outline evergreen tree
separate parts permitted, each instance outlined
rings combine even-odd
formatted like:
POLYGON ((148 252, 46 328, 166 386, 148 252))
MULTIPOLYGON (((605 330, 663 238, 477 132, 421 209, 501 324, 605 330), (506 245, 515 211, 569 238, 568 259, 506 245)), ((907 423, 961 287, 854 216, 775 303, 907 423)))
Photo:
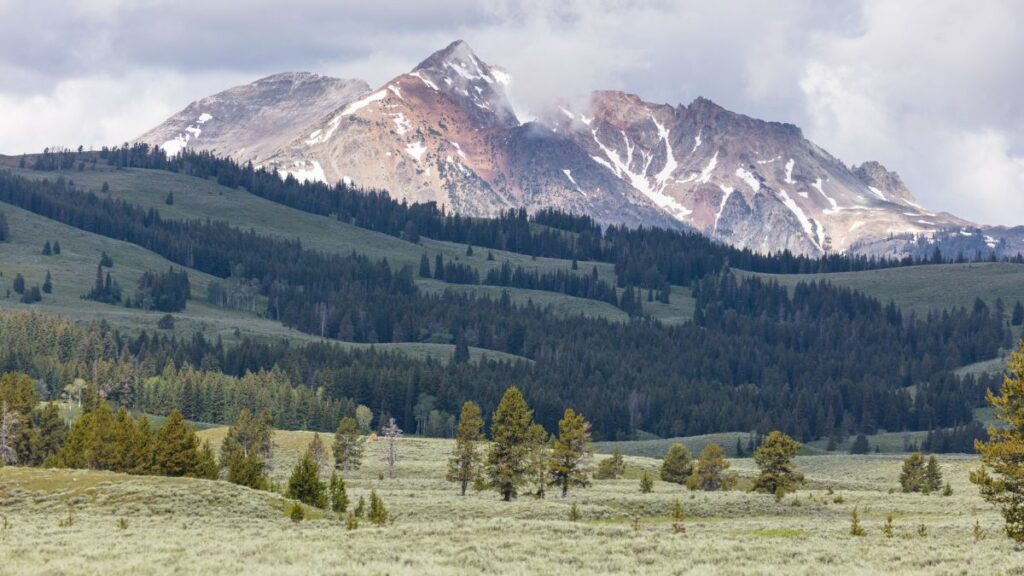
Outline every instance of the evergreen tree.
POLYGON ((59 451, 65 440, 67 433, 67 427, 56 403, 49 402, 38 413, 35 423, 35 427, 38 432, 38 443, 34 450, 37 462, 42 462, 59 451))
POLYGON ((25 289, 25 279, 19 272, 15 277, 13 284, 13 288, 15 292, 20 295, 24 293, 25 289))
POLYGON ((49 270, 47 270, 44 282, 42 286, 42 292, 48 294, 52 293, 52 279, 51 274, 49 270))
POLYGON ((54 241, 53 246, 53 254, 56 255, 60 255, 61 253, 61 247, 59 241, 54 241))
POLYGON ((849 450, 850 454, 869 454, 870 448, 867 437, 864 433, 859 433, 849 450))
POLYGON ((263 461, 254 453, 246 455, 242 450, 231 452, 226 463, 227 471, 226 479, 232 483, 260 490, 265 490, 269 484, 264 472, 263 461))
POLYGON ((942 473, 935 455, 931 455, 926 466, 924 477, 924 482, 927 492, 936 492, 942 488, 942 473))
POLYGON ((528 452, 527 457, 527 477, 534 486, 534 495, 539 498, 544 498, 546 494, 546 488, 548 484, 548 469, 550 457, 550 434, 538 423, 534 422, 530 425, 527 435, 528 452))
POLYGON ((197 456, 197 441, 194 431, 186 423, 180 411, 174 409, 156 435, 155 452, 156 465, 161 474, 168 476, 182 476, 191 475, 195 472, 197 456))
POLYGON ((663 460, 660 472, 660 476, 661 480, 678 484, 685 484, 687 480, 693 472, 693 460, 691 452, 681 442, 672 444, 663 460))
POLYGON ((9 240, 10 236, 9 225, 6 216, 4 212, 0 211, 0 242, 4 242, 9 240))
POLYGON ((479 407, 471 401, 467 401, 463 405, 460 415, 458 427, 452 454, 449 459, 446 480, 460 484, 460 494, 464 496, 469 485, 478 478, 481 459, 479 446, 485 439, 482 431, 484 424, 479 407))
POLYGON ((202 445, 198 452, 193 470, 191 474, 193 477, 214 480, 218 479, 220 468, 216 456, 210 443, 207 439, 202 445))
POLYGON ((331 510, 341 515, 345 514, 347 510, 349 502, 345 485, 343 478, 336 473, 332 473, 329 483, 328 489, 330 501, 331 510))
POLYGON ((165 204, 169 206, 173 205, 174 203, 174 197, 173 192, 168 192, 168 193, 165 199, 165 204))
POLYGON ((588 464, 592 451, 590 444, 590 425, 581 414, 576 413, 568 407, 559 423, 559 433, 553 444, 548 465, 549 483, 554 486, 560 486, 563 499, 567 496, 570 486, 586 487, 590 485, 588 464))
POLYGON ((375 490, 371 490, 369 501, 369 509, 367 513, 367 520, 379 527, 383 526, 388 523, 391 517, 380 497, 376 494, 375 490))
POLYGON ((42 255, 48 256, 52 255, 52 248, 50 242, 47 240, 44 245, 42 249, 42 255))
POLYGON ((707 491, 713 491, 731 488, 736 482, 736 475, 727 471, 731 464, 725 459, 723 450, 716 443, 710 443, 704 447, 699 456, 694 472, 694 485, 700 489, 707 491))
POLYGON ((1019 326, 1024 324, 1024 305, 1022 305, 1021 301, 1017 300, 1013 308, 1011 318, 1011 324, 1014 326, 1019 326))
POLYGON ((100 260, 100 266, 110 268, 114 265, 113 261, 110 255, 102 250, 100 260))
POLYGON ((360 468, 364 451, 365 437, 361 436, 358 422, 353 417, 345 417, 340 420, 334 437, 333 450, 335 461, 335 468, 343 471, 356 470, 360 468))
POLYGON ((326 486, 319 478, 318 468, 311 455, 307 450, 295 466, 289 479, 287 496, 308 505, 320 508, 325 508, 327 504, 326 486))
POLYGON ((490 486, 498 490, 504 501, 510 501, 517 496, 519 488, 525 483, 528 470, 528 457, 530 453, 530 427, 533 422, 533 413, 528 407, 518 387, 512 386, 507 389, 492 417, 492 443, 486 459, 486 471, 490 486))
POLYGON ((597 469, 594 475, 595 479, 617 479, 622 476, 625 470, 625 466, 620 448, 615 448, 611 456, 600 461, 597 469))
POLYGON ((269 413, 264 411, 258 416, 252 415, 247 409, 243 409, 223 440, 220 449, 220 466, 228 468, 227 479, 231 482, 257 489, 265 489, 268 483, 265 474, 270 467, 269 463, 272 457, 273 443, 273 430, 270 424, 271 420, 269 413))
POLYGON ((756 492, 775 494, 777 497, 796 490, 799 485, 803 483, 804 476, 795 470, 795 465, 792 460, 801 447, 799 443, 787 435, 779 431, 772 431, 764 440, 754 453, 754 460, 762 472, 755 480, 753 488, 756 492))
POLYGON ((924 457, 919 453, 914 453, 904 459, 899 480, 903 492, 919 492, 925 490, 926 484, 926 469, 924 457))
POLYGON ((640 480, 640 489, 641 493, 651 493, 653 490, 654 482, 649 473, 645 470, 640 480))
POLYGON ((419 267, 419 276, 422 278, 431 278, 431 273, 429 261, 427 254, 423 253, 421 256, 419 267))
POLYGON ((1001 425, 989 427, 989 441, 975 441, 976 450, 981 454, 982 466, 971 474, 971 481, 979 486, 980 493, 986 500, 999 506, 1005 521, 1005 531, 1009 537, 1019 542, 1024 541, 1024 468, 1021 464, 1024 460, 1024 343, 1012 354, 999 393, 995 394, 990 390, 986 392, 986 397, 1001 425))

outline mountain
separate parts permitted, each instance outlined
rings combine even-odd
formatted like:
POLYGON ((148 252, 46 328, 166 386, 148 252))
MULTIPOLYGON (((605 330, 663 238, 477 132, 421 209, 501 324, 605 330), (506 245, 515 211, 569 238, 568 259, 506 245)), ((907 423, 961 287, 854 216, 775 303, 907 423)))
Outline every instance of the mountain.
POLYGON ((875 161, 849 167, 806 138, 797 126, 749 118, 700 97, 688 105, 654 104, 624 92, 596 91, 584 106, 555 106, 527 122, 522 121, 507 95, 513 81, 508 73, 479 59, 465 42, 457 41, 373 91, 365 83, 306 74, 279 74, 196 102, 139 139, 173 153, 185 147, 207 150, 274 169, 297 179, 352 183, 382 190, 411 202, 434 202, 458 213, 488 217, 510 208, 554 208, 591 215, 599 222, 692 229, 729 244, 762 252, 788 251, 817 256, 832 251, 894 256, 928 254, 938 245, 947 254, 1024 249, 1024 230, 988 228, 921 206, 897 175, 875 161))
POLYGON ((277 74, 198 100, 137 140, 160 146, 171 155, 186 147, 214 152, 244 162, 261 160, 288 143, 307 125, 317 120, 338 106, 355 99, 370 88, 362 80, 343 80, 311 73, 300 72, 277 74))

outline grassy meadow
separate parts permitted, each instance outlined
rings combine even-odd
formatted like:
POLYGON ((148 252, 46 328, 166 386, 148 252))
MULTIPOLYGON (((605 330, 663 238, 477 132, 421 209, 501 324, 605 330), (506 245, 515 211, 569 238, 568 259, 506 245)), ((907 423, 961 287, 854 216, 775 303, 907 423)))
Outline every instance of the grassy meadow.
MULTIPOLYGON (((981 499, 967 477, 977 460, 964 456, 940 456, 943 472, 955 491, 951 497, 898 492, 899 455, 801 456, 796 461, 808 479, 803 489, 777 503, 773 497, 741 491, 695 493, 677 485, 656 481, 653 493, 640 494, 637 479, 644 469, 656 472, 659 460, 628 455, 625 479, 600 481, 563 499, 552 490, 544 500, 526 496, 507 504, 491 491, 458 496, 454 485, 443 480, 450 440, 402 438, 397 480, 381 480, 377 445, 367 444, 365 467, 346 476, 347 491, 353 503, 374 488, 396 518, 390 527, 349 530, 331 513, 310 509, 304 522, 295 524, 285 516, 291 502, 281 496, 214 481, 130 476, 102 472, 0 468, 0 574, 224 574, 588 574, 1021 574, 1021 552, 1001 533, 1001 517, 981 499), (669 515, 677 498, 684 507, 686 534, 675 534, 669 515), (850 514, 857 508, 867 536, 849 536, 850 514), (885 538, 880 528, 889 512, 894 516, 895 537, 885 538), (579 522, 568 520, 573 502, 583 515, 579 522), (977 520, 987 537, 976 541, 972 530, 977 520)), ((277 432, 273 479, 282 484, 313 433, 277 432)), ((733 460, 744 487, 755 472, 751 459, 733 460)), ((219 443, 225 428, 201 430, 202 436, 219 443)))

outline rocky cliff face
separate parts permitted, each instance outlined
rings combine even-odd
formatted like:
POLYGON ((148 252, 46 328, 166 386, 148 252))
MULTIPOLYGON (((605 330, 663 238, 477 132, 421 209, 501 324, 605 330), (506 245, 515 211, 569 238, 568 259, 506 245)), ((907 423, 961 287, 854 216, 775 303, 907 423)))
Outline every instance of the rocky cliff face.
POLYGON ((764 252, 785 250, 817 256, 833 250, 893 256, 920 252, 936 242, 967 244, 978 250, 1000 250, 1022 242, 1014 230, 988 229, 921 206, 895 173, 872 161, 850 168, 805 138, 797 126, 759 120, 729 111, 704 98, 679 106, 650 103, 625 92, 596 91, 583 107, 553 107, 531 122, 521 122, 506 93, 513 81, 507 73, 480 60, 461 40, 435 53, 412 70, 371 91, 365 83, 306 74, 280 74, 200 100, 139 139, 175 152, 184 147, 203 149, 278 170, 284 178, 350 183, 383 190, 411 202, 434 202, 466 215, 490 216, 504 209, 553 207, 591 215, 601 222, 694 229, 727 243, 764 252))

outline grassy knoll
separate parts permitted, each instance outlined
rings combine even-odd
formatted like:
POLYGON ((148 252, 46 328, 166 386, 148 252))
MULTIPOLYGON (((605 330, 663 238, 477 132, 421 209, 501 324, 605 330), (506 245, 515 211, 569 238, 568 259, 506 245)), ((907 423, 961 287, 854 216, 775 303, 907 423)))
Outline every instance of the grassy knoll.
MULTIPOLYGON (((349 531, 332 515, 310 510, 314 519, 295 525, 284 516, 289 502, 279 496, 212 481, 136 477, 96 472, 0 468, 0 509, 9 527, 0 531, 0 573, 269 574, 555 574, 682 574, 686 573, 765 574, 937 574, 1008 574, 1020 570, 1019 554, 1000 533, 1001 517, 980 499, 966 477, 976 461, 969 457, 939 457, 954 494, 950 497, 903 494, 896 489, 900 458, 893 456, 815 456, 798 458, 798 466, 809 478, 804 490, 777 503, 772 497, 739 491, 719 493, 690 492, 680 486, 656 482, 653 494, 640 494, 635 478, 598 482, 563 499, 551 493, 543 500, 526 497, 504 504, 493 491, 460 496, 443 478, 449 441, 407 438, 400 440, 399 479, 382 481, 375 445, 367 445, 366 467, 345 478, 353 501, 376 489, 396 518, 392 526, 349 531), (686 535, 674 534, 669 516, 677 498, 686 512, 686 535), (857 506, 867 537, 848 535, 850 513, 857 506), (894 515, 895 537, 885 539, 880 529, 887 514, 894 515), (989 536, 976 542, 971 533, 976 520, 989 536), (570 523, 567 513, 575 501, 583 520, 570 523), (916 532, 923 523, 927 535, 916 532)), ((274 478, 281 482, 312 434, 278 432, 274 478)), ((655 470, 658 460, 627 456, 629 468, 655 470)), ((750 459, 739 459, 732 466, 747 480, 755 473, 750 459)), ((224 428, 202 431, 202 435, 215 440, 224 436, 224 428)))
POLYGON ((1008 314, 1016 300, 1024 301, 1024 265, 1004 263, 970 263, 963 264, 928 265, 858 272, 799 275, 760 275, 777 281, 786 286, 792 286, 801 281, 826 280, 837 286, 853 288, 875 297, 885 303, 892 301, 904 310, 925 314, 930 310, 958 307, 971 307, 977 297, 981 297, 990 305, 994 305, 997 298, 1003 298, 1008 314))

